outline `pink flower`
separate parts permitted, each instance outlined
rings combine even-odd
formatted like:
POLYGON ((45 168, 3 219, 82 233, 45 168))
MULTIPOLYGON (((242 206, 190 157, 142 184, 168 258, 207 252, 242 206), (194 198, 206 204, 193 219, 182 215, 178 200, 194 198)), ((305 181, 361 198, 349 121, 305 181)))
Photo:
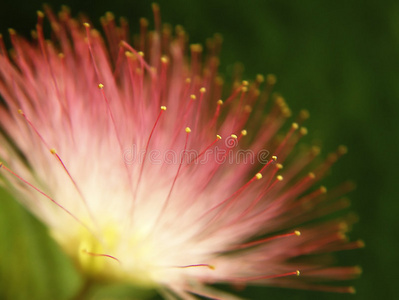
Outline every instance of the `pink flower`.
POLYGON ((127 24, 124 20, 117 26, 111 13, 102 20, 106 40, 90 25, 71 18, 67 10, 62 10, 58 19, 50 10, 46 11, 52 27, 52 41, 45 40, 42 27, 44 15, 39 13, 34 39, 31 43, 10 30, 13 49, 8 56, 1 39, 0 72, 0 93, 4 101, 0 108, 1 135, 2 181, 24 205, 46 224, 56 240, 87 276, 100 280, 123 281, 159 290, 165 297, 191 299, 191 294, 214 298, 237 299, 210 287, 214 283, 228 283, 235 286, 266 285, 339 292, 353 292, 353 287, 328 285, 330 281, 353 279, 360 271, 358 267, 333 266, 328 258, 331 252, 361 247, 362 241, 348 242, 345 234, 355 219, 347 216, 327 221, 313 221, 347 207, 349 202, 340 198, 350 187, 347 183, 329 193, 318 184, 330 167, 346 150, 341 146, 323 162, 314 163, 319 151, 316 147, 294 150, 296 144, 307 131, 301 124, 308 116, 304 110, 287 130, 284 124, 292 114, 281 96, 270 94, 276 79, 268 75, 262 92, 259 87, 265 79, 260 75, 252 82, 236 80, 223 102, 223 81, 218 74, 218 53, 222 38, 215 36, 204 53, 201 45, 187 46, 187 36, 180 26, 173 33, 170 27, 161 25, 158 7, 154 5, 155 31, 148 31, 146 20, 141 20, 141 34, 131 43, 127 24), (271 100, 268 114, 263 113, 271 100))

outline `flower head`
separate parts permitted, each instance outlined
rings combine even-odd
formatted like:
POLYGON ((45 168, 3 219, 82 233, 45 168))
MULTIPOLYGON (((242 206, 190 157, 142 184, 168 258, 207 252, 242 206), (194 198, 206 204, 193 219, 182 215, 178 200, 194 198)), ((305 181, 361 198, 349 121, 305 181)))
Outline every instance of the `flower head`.
POLYGON ((323 284, 327 281, 351 279, 359 273, 359 267, 338 267, 331 265, 326 258, 330 252, 360 247, 362 242, 348 242, 345 235, 353 220, 350 216, 321 222, 310 222, 347 207, 347 200, 336 200, 350 188, 346 183, 331 193, 317 185, 332 165, 347 150, 341 146, 322 163, 313 164, 320 150, 314 146, 294 152, 295 145, 308 131, 301 125, 309 115, 304 110, 287 130, 284 126, 291 113, 283 98, 270 93, 276 81, 274 76, 258 76, 251 82, 236 80, 226 97, 218 69, 221 38, 217 35, 209 42, 207 52, 198 44, 187 46, 187 36, 180 26, 173 33, 169 26, 161 26, 158 7, 154 6, 156 30, 148 31, 147 21, 141 20, 141 34, 131 43, 127 24, 123 19, 118 27, 110 13, 102 19, 106 39, 88 23, 79 22, 71 17, 65 8, 57 17, 47 8, 46 12, 52 27, 52 40, 44 40, 43 26, 44 13, 38 12, 38 22, 33 41, 28 41, 10 30, 13 51, 8 55, 0 39, 0 93, 4 101, 0 107, 2 183, 13 191, 23 204, 47 225, 52 235, 86 275, 99 280, 124 281, 161 290, 166 296, 173 295, 188 299, 192 293, 213 298, 236 299, 208 287, 213 283, 229 283, 235 285, 259 284, 351 293, 352 288, 323 284), (272 102, 266 115, 263 111, 272 102))

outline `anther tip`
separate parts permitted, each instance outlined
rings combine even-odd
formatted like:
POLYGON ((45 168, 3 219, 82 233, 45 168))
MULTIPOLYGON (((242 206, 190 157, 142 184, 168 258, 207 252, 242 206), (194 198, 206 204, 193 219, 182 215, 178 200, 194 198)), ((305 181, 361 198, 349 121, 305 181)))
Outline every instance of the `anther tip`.
POLYGON ((301 127, 300 130, 300 134, 303 135, 307 135, 308 131, 306 127, 301 127))
POLYGON ((161 58, 161 62, 165 64, 166 64, 170 61, 169 60, 167 56, 162 56, 161 58))
POLYGON ((297 230, 294 232, 296 236, 301 236, 301 232, 297 230))
POLYGON ((260 83, 262 83, 264 80, 264 76, 262 74, 258 74, 257 76, 256 74, 256 81, 260 83))
POLYGON ((340 145, 338 148, 338 154, 343 155, 347 153, 348 151, 347 147, 344 145, 340 145))
POLYGON ((165 106, 161 106, 161 110, 166 111, 167 107, 165 106))
POLYGON ((353 287, 349 287, 348 289, 350 294, 356 294, 356 289, 353 287))
POLYGON ((269 85, 273 85, 275 84, 277 80, 275 75, 273 74, 268 74, 266 78, 266 80, 269 85))
POLYGON ((191 131, 190 127, 186 127, 185 130, 186 133, 191 133, 191 131))
POLYGON ((38 10, 37 11, 37 16, 40 18, 44 18, 44 13, 42 11, 38 10))

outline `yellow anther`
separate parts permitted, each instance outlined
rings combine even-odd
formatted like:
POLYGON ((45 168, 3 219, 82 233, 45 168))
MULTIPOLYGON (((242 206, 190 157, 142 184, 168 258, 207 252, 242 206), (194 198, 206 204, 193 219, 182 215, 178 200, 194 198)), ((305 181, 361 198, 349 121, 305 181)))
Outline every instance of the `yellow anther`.
POLYGON ((218 105, 223 105, 223 102, 220 98, 217 102, 218 105))
POLYGON ((99 85, 98 83, 98 88, 103 89, 104 87, 104 85, 100 83, 99 85))
POLYGON ((320 189, 320 190, 324 195, 327 191, 327 190, 325 186, 321 186, 320 189))
POLYGON ((244 85, 241 89, 242 93, 243 91, 244 93, 248 91, 248 88, 245 86, 244 85))
POLYGON ((169 60, 167 56, 162 56, 161 58, 161 62, 165 64, 166 64, 170 61, 169 60))
POLYGON ((249 105, 245 105, 244 110, 245 112, 250 113, 252 112, 252 107, 249 105))
POLYGON ((144 52, 140 51, 139 50, 138 55, 141 55, 139 56, 144 57, 144 52))
POLYGON ((191 133, 191 129, 188 127, 185 128, 186 133, 191 133))
POLYGON ((283 176, 279 175, 275 178, 279 181, 282 181, 283 180, 283 176))
POLYGON ((64 53, 59 53, 58 56, 61 60, 62 59, 65 57, 64 53))
POLYGON ((296 236, 300 236, 301 234, 301 232, 296 230, 295 232, 294 230, 294 232, 296 236))
POLYGON ((201 44, 191 44, 190 47, 191 51, 194 52, 198 52, 198 53, 203 51, 203 48, 201 44))
POLYGON ((316 146, 312 146, 311 151, 311 152, 313 155, 317 155, 319 154, 321 150, 320 147, 316 146))
POLYGON ((219 135, 216 136, 218 140, 222 139, 223 138, 219 135))
POLYGON ((111 12, 107 12, 105 13, 105 17, 106 17, 108 21, 113 21, 115 18, 114 14, 111 12))
POLYGON ((161 110, 166 111, 167 107, 165 106, 161 106, 161 110))
POLYGON ((215 83, 218 85, 223 85, 224 83, 224 81, 222 77, 218 76, 215 78, 215 83))
POLYGON ((44 18, 44 13, 42 11, 38 10, 37 12, 37 16, 40 18, 44 18))
POLYGON ((86 22, 82 24, 87 28, 90 28, 91 27, 89 23, 86 22))
POLYGON ((56 154, 56 149, 52 148, 53 149, 50 149, 51 154, 56 154))
POLYGON ((247 130, 242 130, 241 132, 242 136, 246 136, 247 134, 247 130))
POLYGON ((18 109, 18 113, 22 115, 23 115, 23 111, 20 109, 18 109))
POLYGON ((249 84, 249 82, 245 80, 243 81, 242 82, 243 87, 244 86, 248 86, 249 84))
POLYGON ((363 271, 361 267, 359 266, 355 266, 354 268, 354 272, 357 274, 362 274, 363 271))
POLYGON ((257 180, 263 179, 261 178, 263 177, 261 173, 257 173, 255 176, 257 180))
POLYGON ((233 134, 230 136, 234 139, 237 139, 238 138, 237 135, 233 134))
POLYGON ((275 75, 273 74, 268 74, 266 78, 267 84, 272 85, 274 85, 275 84, 277 80, 275 75))
POLYGON ((301 127, 300 130, 300 134, 303 135, 307 135, 308 131, 306 127, 301 127))
POLYGON ((303 110, 300 111, 299 115, 302 120, 305 120, 309 118, 310 116, 310 114, 308 110, 303 109, 303 110))
POLYGON ((365 247, 365 244, 363 240, 360 240, 356 242, 358 247, 363 248, 365 247))
POLYGON ((16 33, 16 31, 14 29, 10 28, 8 30, 10 35, 15 35, 16 33))
POLYGON ((146 18, 140 18, 140 25, 144 27, 147 27, 149 22, 148 21, 146 18))
POLYGON ((200 93, 205 93, 206 92, 206 88, 205 87, 201 87, 203 88, 200 88, 200 93))
POLYGON ((185 82, 188 84, 191 83, 191 78, 186 78, 185 82))
POLYGON ((315 174, 312 172, 311 172, 308 174, 309 178, 314 179, 315 178, 315 174))
POLYGON ((278 169, 283 169, 283 165, 279 163, 277 163, 276 166, 278 169))
POLYGON ((193 94, 191 95, 190 96, 191 100, 196 100, 196 96, 193 94))
POLYGON ((296 130, 300 127, 299 126, 297 123, 292 123, 291 128, 292 126, 292 129, 296 130))
POLYGON ((298 269, 296 272, 297 277, 298 276, 300 276, 300 271, 298 269))
POLYGON ((264 76, 262 74, 258 74, 257 76, 256 74, 256 81, 260 83, 262 83, 264 80, 264 76))
POLYGON ((338 148, 338 154, 343 155, 347 153, 348 151, 347 147, 343 145, 340 145, 338 148))
POLYGON ((272 156, 272 158, 275 162, 277 160, 277 156, 272 156))

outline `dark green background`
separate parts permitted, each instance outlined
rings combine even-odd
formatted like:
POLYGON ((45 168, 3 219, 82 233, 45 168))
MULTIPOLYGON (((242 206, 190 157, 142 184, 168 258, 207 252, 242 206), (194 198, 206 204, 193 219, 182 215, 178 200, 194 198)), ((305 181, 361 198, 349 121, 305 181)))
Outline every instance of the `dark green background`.
MULTIPOLYGON (((203 42, 216 31, 224 36, 221 72, 225 73, 235 61, 244 62, 246 78, 252 79, 256 73, 275 73, 278 78, 277 90, 283 94, 294 112, 306 107, 311 113, 311 118, 307 124, 310 133, 308 139, 323 140, 324 154, 342 143, 348 145, 349 153, 334 168, 332 175, 326 182, 328 187, 348 178, 357 181, 358 189, 350 194, 353 204, 351 209, 360 215, 360 223, 356 225, 352 234, 353 239, 362 238, 367 245, 364 249, 340 255, 342 262, 362 265, 364 271, 361 278, 353 282, 358 291, 356 295, 341 295, 270 288, 254 288, 247 291, 246 296, 251 299, 394 299, 397 293, 394 285, 398 276, 398 222, 399 202, 397 190, 398 174, 398 128, 397 124, 399 99, 399 2, 394 0, 378 1, 357 0, 329 1, 204 1, 160 0, 163 21, 184 25, 193 42, 203 42)), ((0 207, 0 299, 65 299, 73 293, 81 282, 71 265, 46 236, 43 228, 11 199, 1 196, 0 207)), ((136 33, 138 17, 145 16, 151 19, 151 2, 115 0, 93 4, 59 0, 51 2, 56 11, 61 4, 68 4, 75 15, 82 10, 95 22, 107 10, 113 11, 116 16, 127 16, 136 33)), ((9 26, 27 35, 36 22, 35 11, 41 8, 41 1, 7 1, 0 4, 0 31, 6 34, 9 26)))

